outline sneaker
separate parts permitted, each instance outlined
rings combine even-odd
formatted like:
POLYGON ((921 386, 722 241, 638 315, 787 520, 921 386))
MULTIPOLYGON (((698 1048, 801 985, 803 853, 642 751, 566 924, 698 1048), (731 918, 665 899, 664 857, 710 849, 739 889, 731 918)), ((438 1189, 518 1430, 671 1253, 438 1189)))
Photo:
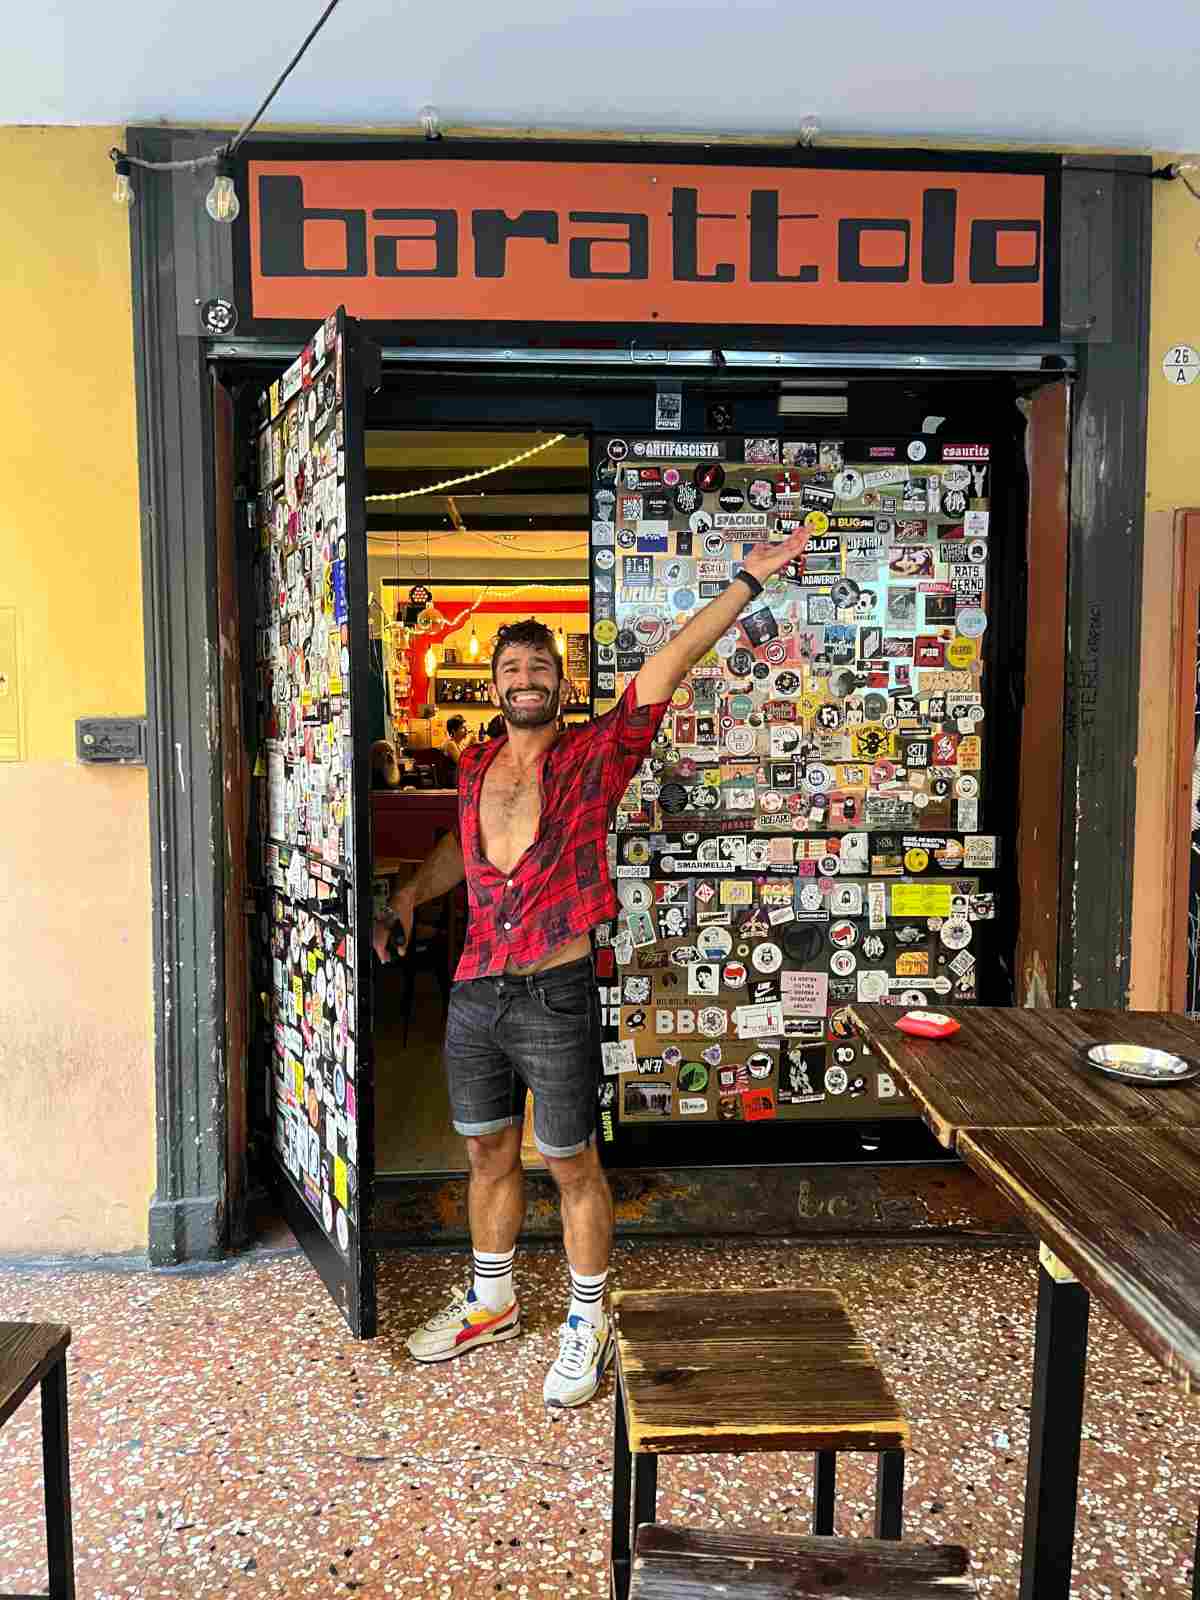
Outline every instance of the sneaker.
POLYGON ((547 1407, 563 1408, 581 1405, 593 1396, 614 1353, 614 1344, 609 1317, 605 1315, 602 1326, 597 1328, 584 1318, 574 1314, 561 1326, 558 1356, 544 1382, 544 1402, 547 1407))
POLYGON ((427 1321, 407 1339, 407 1348, 416 1360, 429 1363, 452 1359, 478 1347, 515 1338, 521 1333, 519 1306, 515 1299, 499 1313, 480 1301, 472 1289, 456 1291, 445 1308, 427 1321))

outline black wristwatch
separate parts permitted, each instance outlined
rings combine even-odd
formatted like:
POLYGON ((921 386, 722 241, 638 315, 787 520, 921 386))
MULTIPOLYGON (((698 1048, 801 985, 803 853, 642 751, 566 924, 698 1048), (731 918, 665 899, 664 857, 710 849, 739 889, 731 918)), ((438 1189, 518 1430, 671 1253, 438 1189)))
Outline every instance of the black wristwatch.
POLYGON ((752 600, 763 594, 763 584, 743 568, 734 573, 734 581, 740 579, 750 588, 752 600))

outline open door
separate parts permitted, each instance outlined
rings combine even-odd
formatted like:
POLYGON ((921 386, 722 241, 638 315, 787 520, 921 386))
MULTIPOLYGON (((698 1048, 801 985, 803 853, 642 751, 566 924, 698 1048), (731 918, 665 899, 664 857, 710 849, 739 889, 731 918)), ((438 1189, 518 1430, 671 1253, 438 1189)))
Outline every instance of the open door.
POLYGON ((273 1134, 272 1165, 285 1215, 356 1337, 371 1338, 376 1330, 376 1282, 371 1230, 374 1175, 369 770, 355 733, 365 725, 369 668, 365 518, 365 393, 378 385, 379 354, 340 309, 319 326, 299 357, 260 398, 256 447, 256 678, 258 716, 253 863, 259 889, 259 936, 273 1134))

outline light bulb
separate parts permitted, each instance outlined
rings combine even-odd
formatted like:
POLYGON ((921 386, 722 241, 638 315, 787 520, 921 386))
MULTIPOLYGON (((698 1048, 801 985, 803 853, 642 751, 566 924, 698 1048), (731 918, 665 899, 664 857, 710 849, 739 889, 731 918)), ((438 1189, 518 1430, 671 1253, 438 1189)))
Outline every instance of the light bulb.
POLYGON ((565 638, 563 629, 559 628, 556 632, 555 637, 555 642, 557 650, 560 656, 565 655, 565 638))
POLYGON ((435 106, 425 104, 418 113, 418 121, 427 140, 436 140, 441 138, 440 116, 435 106))
POLYGON ((810 114, 803 119, 800 128, 800 143, 802 147, 808 148, 814 146, 820 133, 820 121, 815 115, 810 114))
POLYGON ((468 642, 468 652, 471 658, 477 658, 480 650, 479 642, 474 625, 468 642))
POLYGON ((215 178, 205 200, 206 211, 212 220, 219 223, 232 223, 240 213, 240 205, 234 182, 232 164, 226 156, 217 161, 215 178))
POLYGON ((437 657, 434 649, 431 645, 425 653, 424 660, 424 668, 427 676, 432 676, 436 669, 437 663, 437 657))
POLYGON ((131 163, 123 158, 115 161, 115 177, 113 195, 113 202, 128 208, 135 203, 135 193, 131 179, 131 163))

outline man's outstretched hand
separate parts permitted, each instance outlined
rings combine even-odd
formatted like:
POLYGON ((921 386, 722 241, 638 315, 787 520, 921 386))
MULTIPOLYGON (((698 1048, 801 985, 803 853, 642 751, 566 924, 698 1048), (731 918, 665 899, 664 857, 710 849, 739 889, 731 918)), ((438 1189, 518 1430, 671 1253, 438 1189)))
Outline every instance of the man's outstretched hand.
POLYGON ((803 553, 812 535, 809 529, 801 528, 780 543, 755 545, 742 562, 742 568, 762 584, 790 562, 797 560, 803 553))

